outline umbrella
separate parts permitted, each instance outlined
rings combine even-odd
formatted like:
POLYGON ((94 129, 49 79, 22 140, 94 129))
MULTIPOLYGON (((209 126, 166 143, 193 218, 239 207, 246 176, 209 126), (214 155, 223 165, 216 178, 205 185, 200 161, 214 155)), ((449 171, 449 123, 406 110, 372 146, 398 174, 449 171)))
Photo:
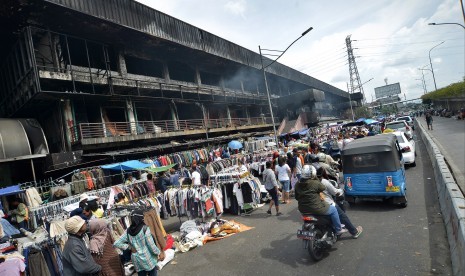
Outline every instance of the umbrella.
POLYGON ((355 122, 362 122, 366 120, 366 118, 360 118, 355 122))
POLYGON ((232 149, 239 149, 243 147, 242 143, 236 140, 234 140, 228 143, 228 147, 232 149))
POLYGON ((276 143, 274 142, 268 142, 266 145, 266 147, 271 147, 276 146, 276 143))

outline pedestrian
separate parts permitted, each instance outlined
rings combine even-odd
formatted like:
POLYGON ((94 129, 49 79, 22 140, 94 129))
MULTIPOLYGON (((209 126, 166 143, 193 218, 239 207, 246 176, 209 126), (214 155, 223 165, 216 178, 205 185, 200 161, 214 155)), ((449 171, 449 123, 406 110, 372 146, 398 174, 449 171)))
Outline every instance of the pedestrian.
POLYGON ((12 222, 17 224, 20 228, 27 230, 28 230, 27 223, 29 217, 28 214, 28 209, 26 205, 22 202, 22 199, 16 197, 15 196, 10 203, 10 208, 14 210, 12 210, 8 213, 12 218, 12 222))
POLYGON ((197 168, 196 164, 193 164, 191 168, 192 170, 191 176, 192 184, 195 186, 201 186, 201 176, 197 168))
POLYGON ((179 180, 180 176, 179 175, 174 168, 171 168, 170 171, 170 185, 175 187, 179 187, 180 186, 180 182, 179 180))
POLYGON ((126 178, 125 184, 128 185, 132 184, 136 181, 135 180, 132 174, 132 173, 128 173, 127 176, 127 180, 126 178))
POLYGON ((114 244, 114 246, 122 250, 130 249, 132 253, 131 255, 131 259, 138 274, 138 276, 156 276, 157 274, 156 266, 161 252, 159 248, 157 247, 149 228, 144 222, 143 210, 135 210, 130 214, 131 222, 129 227, 114 244))
POLYGON ((167 188, 170 184, 170 180, 169 179, 166 175, 165 172, 159 172, 158 181, 157 180, 156 190, 162 192, 160 193, 164 193, 167 189, 167 188))
POLYGON ((264 164, 266 168, 262 175, 262 177, 264 184, 265 188, 268 192, 272 199, 271 199, 269 208, 267 212, 268 215, 272 215, 271 210, 274 203, 276 210, 276 215, 279 216, 283 213, 279 213, 279 200, 278 196, 279 192, 279 187, 277 183, 276 176, 272 169, 271 170, 272 165, 270 161, 268 161, 264 164))
POLYGON ((283 194, 283 199, 282 204, 286 204, 289 203, 290 182, 291 169, 288 164, 286 164, 285 160, 283 157, 279 157, 278 160, 278 164, 275 168, 275 172, 278 177, 278 179, 282 186, 283 194))
POLYGON ((89 248, 94 261, 102 267, 99 276, 123 276, 124 274, 123 268, 120 257, 116 250, 112 246, 114 241, 111 232, 110 228, 107 221, 103 219, 94 219, 89 222, 89 232, 91 235, 89 242, 89 248))
POLYGON ((153 176, 150 172, 150 174, 147 174, 147 177, 146 184, 149 194, 154 195, 156 190, 155 189, 155 185, 153 180, 153 176))
POLYGON ((433 118, 431 114, 431 112, 427 112, 425 115, 426 122, 428 127, 428 130, 433 130, 432 121, 433 123, 433 118))
POLYGON ((87 230, 87 224, 80 216, 73 216, 65 221, 65 228, 68 233, 68 239, 64 247, 62 255, 63 275, 69 276, 92 275, 99 273, 101 270, 101 266, 96 263, 93 259, 90 252, 87 248, 83 239, 83 235, 87 230))

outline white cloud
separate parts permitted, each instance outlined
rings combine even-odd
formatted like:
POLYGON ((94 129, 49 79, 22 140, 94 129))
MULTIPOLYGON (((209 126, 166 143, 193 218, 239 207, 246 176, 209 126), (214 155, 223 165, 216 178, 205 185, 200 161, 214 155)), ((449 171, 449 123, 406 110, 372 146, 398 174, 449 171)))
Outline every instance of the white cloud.
POLYGON ((225 7, 225 9, 235 15, 240 15, 241 17, 245 17, 246 5, 247 7, 246 1, 244 0, 231 0, 226 3, 224 7, 225 7))
MULTIPOLYGON (((152 7, 258 53, 258 45, 270 49, 283 50, 311 25, 314 29, 290 48, 280 60, 280 62, 344 90, 349 79, 345 42, 347 35, 352 34, 354 53, 362 82, 375 78, 363 86, 369 101, 375 87, 385 85, 383 78, 387 77, 390 83, 400 82, 403 93, 410 99, 423 94, 421 83, 422 73, 418 68, 425 66, 429 69, 429 50, 442 41, 447 41, 432 51, 431 56, 438 88, 461 80, 465 74, 464 56, 465 36, 462 28, 453 25, 429 26, 428 22, 463 22, 459 1, 453 0, 386 0, 374 1, 368 0, 348 1, 343 0, 325 1, 292 0, 282 1, 277 0, 257 1, 232 0, 156 0, 140 0, 152 7)), ((426 85, 429 92, 434 88, 433 79, 430 71, 424 70, 426 85)))

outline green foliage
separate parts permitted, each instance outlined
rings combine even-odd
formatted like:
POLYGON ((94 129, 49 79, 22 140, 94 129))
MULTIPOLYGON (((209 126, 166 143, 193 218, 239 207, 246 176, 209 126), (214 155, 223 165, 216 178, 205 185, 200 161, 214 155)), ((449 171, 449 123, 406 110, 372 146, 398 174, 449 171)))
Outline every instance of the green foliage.
POLYGON ((420 97, 423 101, 423 103, 427 103, 427 100, 434 100, 436 99, 447 98, 464 97, 465 93, 465 81, 461 81, 463 82, 459 82, 451 84, 443 88, 439 89, 436 91, 428 93, 420 97))
POLYGON ((359 107, 355 108, 354 113, 356 121, 359 118, 371 118, 371 112, 369 108, 364 106, 363 107, 359 107))

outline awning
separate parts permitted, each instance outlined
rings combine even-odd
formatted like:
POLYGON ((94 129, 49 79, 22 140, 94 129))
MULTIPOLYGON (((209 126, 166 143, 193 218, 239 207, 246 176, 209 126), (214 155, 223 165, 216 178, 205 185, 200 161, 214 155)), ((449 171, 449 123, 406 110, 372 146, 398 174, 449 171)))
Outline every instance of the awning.
POLYGON ((364 123, 368 125, 373 124, 378 124, 379 122, 375 120, 371 119, 367 119, 363 122, 366 122, 364 123))
POLYGON ((14 185, 16 186, 10 186, 5 188, 1 188, 0 191, 0 196, 6 196, 15 194, 20 193, 25 191, 23 190, 21 190, 19 185, 14 185))
POLYGON ((129 160, 131 161, 126 161, 121 163, 117 163, 108 165, 101 166, 102 169, 117 170, 122 170, 126 171, 131 170, 137 170, 144 169, 151 166, 152 164, 153 163, 149 163, 149 164, 141 162, 137 160, 129 160))
POLYGON ((172 168, 178 164, 175 164, 177 163, 165 166, 154 168, 148 168, 144 170, 155 173, 166 171, 172 168))

